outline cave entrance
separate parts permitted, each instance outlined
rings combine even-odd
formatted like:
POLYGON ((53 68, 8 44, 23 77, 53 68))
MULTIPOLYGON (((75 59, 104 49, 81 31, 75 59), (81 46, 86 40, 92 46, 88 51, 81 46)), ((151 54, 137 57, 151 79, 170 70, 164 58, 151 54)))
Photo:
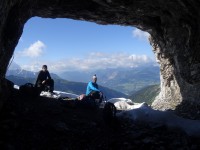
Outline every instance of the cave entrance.
MULTIPOLYGON (((155 60, 153 52, 148 40, 148 33, 142 31, 136 28, 128 26, 110 25, 97 25, 99 24, 83 21, 79 21, 68 19, 46 19, 35 17, 29 20, 25 25, 23 33, 16 48, 15 49, 14 58, 6 76, 18 74, 20 76, 30 78, 34 78, 34 75, 30 72, 38 72, 43 64, 47 64, 49 72, 56 74, 62 78, 69 81, 82 82, 89 82, 93 74, 97 74, 99 84, 127 95, 132 95, 137 91, 151 85, 159 84, 160 75, 159 74, 159 67, 155 60), (20 72, 15 72, 14 70, 18 71, 20 72)), ((58 84, 55 84, 55 89, 60 90, 64 90, 66 89, 60 88, 58 84)), ((140 92, 139 99, 142 99, 140 92)), ((25 83, 28 80, 24 80, 25 83)))

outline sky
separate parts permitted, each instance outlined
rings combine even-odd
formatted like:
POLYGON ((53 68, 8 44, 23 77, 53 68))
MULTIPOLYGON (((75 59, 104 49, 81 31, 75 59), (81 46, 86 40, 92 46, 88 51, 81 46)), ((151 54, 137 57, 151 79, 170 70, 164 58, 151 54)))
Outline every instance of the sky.
POLYGON ((96 69, 122 67, 135 67, 146 64, 155 63, 155 58, 148 40, 149 34, 131 26, 107 25, 99 25, 92 22, 80 21, 69 19, 47 19, 35 17, 27 21, 24 27, 22 35, 15 49, 12 62, 16 63, 24 69, 32 71, 36 71, 40 70, 42 65, 46 64, 51 72, 60 72, 72 70, 88 70, 96 68, 96 69))

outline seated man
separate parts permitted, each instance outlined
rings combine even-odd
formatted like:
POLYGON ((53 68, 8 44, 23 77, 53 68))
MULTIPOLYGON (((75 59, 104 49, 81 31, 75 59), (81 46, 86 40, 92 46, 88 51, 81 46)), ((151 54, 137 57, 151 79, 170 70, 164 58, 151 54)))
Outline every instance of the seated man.
POLYGON ((37 78, 35 86, 41 89, 39 90, 42 91, 48 91, 52 93, 54 89, 54 81, 55 80, 51 79, 51 77, 48 70, 47 69, 47 65, 43 65, 42 68, 42 69, 39 73, 37 78))
POLYGON ((97 82, 97 78, 96 74, 92 77, 93 81, 90 81, 87 86, 86 95, 87 97, 91 97, 93 99, 100 99, 101 102, 102 97, 102 93, 101 92, 98 88, 98 84, 95 82, 97 82))

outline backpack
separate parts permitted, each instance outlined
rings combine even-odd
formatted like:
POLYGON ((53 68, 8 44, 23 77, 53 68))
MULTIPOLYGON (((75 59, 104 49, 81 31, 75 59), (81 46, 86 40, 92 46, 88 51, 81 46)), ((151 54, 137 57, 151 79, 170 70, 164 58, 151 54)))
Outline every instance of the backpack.
POLYGON ((20 86, 19 91, 21 95, 29 97, 36 97, 40 95, 40 91, 39 88, 35 87, 34 84, 30 83, 25 83, 25 84, 20 86))
POLYGON ((106 123, 110 123, 117 118, 116 117, 117 110, 114 104, 110 102, 106 102, 106 103, 103 109, 103 118, 106 123))

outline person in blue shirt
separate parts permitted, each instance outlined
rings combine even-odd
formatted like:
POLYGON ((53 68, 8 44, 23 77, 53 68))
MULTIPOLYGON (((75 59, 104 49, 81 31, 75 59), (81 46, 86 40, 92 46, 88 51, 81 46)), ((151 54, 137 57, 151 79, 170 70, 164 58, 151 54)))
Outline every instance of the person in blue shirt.
POLYGON ((102 95, 100 90, 99 90, 97 82, 97 78, 96 73, 92 78, 93 81, 90 81, 87 86, 86 95, 88 97, 90 97, 94 99, 101 99, 102 95))

